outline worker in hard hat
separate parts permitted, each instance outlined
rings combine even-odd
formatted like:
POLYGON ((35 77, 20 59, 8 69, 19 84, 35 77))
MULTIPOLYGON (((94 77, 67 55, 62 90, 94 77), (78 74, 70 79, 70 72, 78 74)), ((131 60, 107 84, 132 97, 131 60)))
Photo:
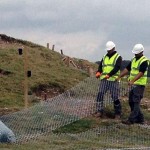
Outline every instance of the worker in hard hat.
POLYGON ((149 60, 143 55, 144 49, 143 45, 141 44, 136 44, 131 52, 135 55, 131 61, 128 65, 121 73, 119 77, 120 78, 124 76, 130 72, 129 80, 128 81, 128 85, 130 86, 129 97, 129 104, 131 111, 131 112, 127 120, 123 121, 122 122, 122 123, 130 125, 131 124, 138 123, 143 124, 144 122, 144 117, 142 111, 141 113, 140 104, 141 100, 143 97, 144 90, 147 83, 147 79, 149 60))
POLYGON ((101 60, 99 65, 98 70, 96 73, 96 78, 99 78, 101 82, 100 81, 99 91, 97 96, 96 111, 94 114, 95 117, 102 117, 104 113, 103 98, 105 93, 109 90, 114 104, 114 115, 116 119, 120 119, 121 113, 121 105, 120 101, 118 97, 119 97, 119 84, 116 80, 118 77, 120 73, 121 64, 122 62, 122 58, 117 52, 115 49, 116 48, 115 44, 111 41, 108 41, 106 44, 106 48, 107 54, 103 56, 102 60, 101 60))

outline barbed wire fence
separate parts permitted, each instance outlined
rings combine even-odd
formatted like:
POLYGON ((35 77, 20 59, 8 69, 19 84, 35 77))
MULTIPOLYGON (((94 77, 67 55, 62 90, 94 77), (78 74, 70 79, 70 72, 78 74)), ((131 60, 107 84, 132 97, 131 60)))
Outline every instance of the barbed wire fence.
MULTIPOLYGON (((61 127, 68 125, 74 122, 90 116, 95 112, 96 108, 96 99, 98 91, 99 84, 102 83, 94 77, 89 77, 74 87, 60 95, 37 104, 32 107, 23 110, 18 112, 0 117, 0 120, 11 129, 14 133, 16 137, 16 144, 20 145, 24 143, 34 142, 38 142, 39 139, 43 139, 46 141, 53 139, 53 140, 62 139, 62 137, 68 141, 72 140, 72 139, 76 140, 93 142, 97 147, 111 149, 115 148, 130 149, 138 148, 143 149, 150 148, 150 126, 145 124, 146 125, 133 125, 132 127, 124 125, 118 122, 114 123, 114 122, 107 124, 102 125, 98 127, 79 133, 74 134, 70 133, 55 133, 54 131, 61 127)), ((120 97, 128 96, 128 91, 129 89, 126 82, 121 81, 119 84, 120 88, 120 97)), ((109 91, 105 94, 104 101, 104 106, 107 107, 113 103, 110 96, 109 91)), ((146 94, 145 97, 149 97, 146 94)))

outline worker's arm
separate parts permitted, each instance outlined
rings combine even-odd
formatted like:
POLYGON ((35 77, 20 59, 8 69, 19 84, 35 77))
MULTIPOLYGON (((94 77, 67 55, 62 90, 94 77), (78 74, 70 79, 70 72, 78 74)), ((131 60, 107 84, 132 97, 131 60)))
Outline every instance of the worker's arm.
POLYGON ((114 67, 110 73, 107 75, 112 76, 115 74, 120 70, 122 62, 122 58, 123 57, 119 56, 114 67))
POLYGON ((143 76, 148 67, 148 63, 149 62, 145 61, 140 65, 139 72, 132 80, 128 82, 129 85, 133 85, 132 84, 143 76))
POLYGON ((129 70, 126 68, 120 73, 119 78, 121 78, 128 74, 129 70))
POLYGON ((128 73, 131 69, 131 61, 123 71, 122 70, 119 76, 116 80, 118 81, 123 77, 128 74, 128 73))
POLYGON ((139 79, 144 75, 143 72, 139 72, 132 80, 128 82, 128 85, 133 85, 133 83, 139 79))

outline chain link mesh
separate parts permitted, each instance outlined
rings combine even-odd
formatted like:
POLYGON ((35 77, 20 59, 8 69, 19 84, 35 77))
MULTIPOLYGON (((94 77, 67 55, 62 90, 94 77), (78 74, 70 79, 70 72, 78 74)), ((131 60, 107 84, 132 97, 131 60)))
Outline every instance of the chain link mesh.
MULTIPOLYGON (((27 109, 7 115, 0 117, 0 120, 8 127, 13 131, 16 137, 16 144, 21 145, 19 144, 31 142, 38 142, 39 139, 43 139, 48 141, 50 139, 62 139, 60 138, 67 139, 69 141, 73 139, 79 141, 77 140, 84 141, 91 141, 97 145, 108 148, 113 146, 115 148, 119 147, 123 149, 133 148, 137 149, 140 148, 142 149, 150 147, 150 125, 133 125, 132 127, 124 125, 120 123, 116 123, 108 124, 95 128, 89 130, 84 132, 74 134, 64 133, 54 133, 53 131, 59 128, 72 123, 83 118, 90 116, 95 112, 96 106, 96 99, 100 82, 100 81, 94 78, 95 77, 90 77, 81 82, 76 86, 67 91, 62 94, 55 97, 39 103, 27 109)), ((121 81, 119 84, 120 88, 120 97, 128 96, 129 89, 126 82, 121 81)), ((111 96, 110 96, 109 91, 105 94, 104 101, 104 106, 112 104, 111 96)), ((148 94, 145 94, 145 97, 148 97, 148 94)))

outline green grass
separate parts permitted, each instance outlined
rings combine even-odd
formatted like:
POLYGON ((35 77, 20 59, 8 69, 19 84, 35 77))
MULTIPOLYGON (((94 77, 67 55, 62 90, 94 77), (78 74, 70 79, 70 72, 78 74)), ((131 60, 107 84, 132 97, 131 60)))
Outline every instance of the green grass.
POLYGON ((32 95, 33 94, 38 90, 44 90, 49 88, 58 87, 62 92, 70 88, 78 83, 84 79, 88 77, 88 73, 75 69, 71 67, 67 67, 62 60, 62 57, 58 52, 52 51, 48 49, 41 46, 36 45, 35 47, 29 42, 30 43, 26 42, 24 43, 29 45, 24 45, 23 55, 18 55, 18 51, 19 43, 18 45, 16 44, 6 45, 5 48, 0 47, 0 69, 4 71, 4 73, 9 71, 9 75, 1 75, 0 82, 0 96, 1 94, 0 103, 0 107, 22 107, 24 104, 23 100, 24 98, 24 59, 24 52, 26 49, 27 53, 27 70, 31 70, 32 71, 32 75, 28 80, 28 89, 32 95), (40 89, 39 88, 39 87, 44 87, 40 89))
MULTIPOLYGON (((30 140, 26 143, 20 145, 16 145, 12 144, 11 145, 3 144, 0 145, 1 148, 6 148, 10 150, 23 150, 27 149, 38 150, 46 150, 48 149, 57 150, 61 149, 68 150, 92 149, 94 150, 98 149, 111 148, 138 147, 142 146, 146 147, 150 147, 150 143, 149 139, 150 135, 149 129, 143 128, 142 128, 136 124, 130 126, 121 124, 120 121, 115 121, 113 118, 113 109, 112 105, 110 105, 106 107, 105 111, 105 115, 103 119, 98 119, 91 116, 79 120, 63 126, 56 129, 51 132, 53 133, 47 133, 44 135, 42 135, 36 139, 32 140, 33 139, 30 140), (93 130, 92 132, 92 129, 96 129, 98 128, 100 129, 95 131, 93 130), (108 130, 103 130, 103 128, 108 130), (101 131, 100 133, 98 132, 101 131)), ((129 107, 127 101, 126 101, 122 103, 123 107, 123 114, 122 119, 126 119, 130 112, 129 107)), ((149 120, 149 113, 145 110, 147 109, 142 108, 146 120, 149 120)), ((30 121, 31 128, 33 123, 36 128, 36 124, 34 123, 34 119, 27 118, 25 118, 31 120, 30 121)), ((38 118, 40 121, 45 119, 47 119, 42 116, 38 118)), ((35 113, 36 115, 36 108, 34 113, 34 111, 33 111, 31 116, 37 116, 33 114, 35 113)), ((38 121, 35 117, 36 122, 38 121)), ((57 118, 53 118, 56 119, 57 122, 57 118)), ((24 130, 26 129, 24 126, 24 130)), ((34 129, 38 130, 37 128, 34 129)))
POLYGON ((87 118, 79 120, 67 125, 61 127, 53 131, 53 133, 75 133, 73 134, 83 132, 88 130, 95 126, 97 124, 95 120, 94 119, 90 119, 87 118))

